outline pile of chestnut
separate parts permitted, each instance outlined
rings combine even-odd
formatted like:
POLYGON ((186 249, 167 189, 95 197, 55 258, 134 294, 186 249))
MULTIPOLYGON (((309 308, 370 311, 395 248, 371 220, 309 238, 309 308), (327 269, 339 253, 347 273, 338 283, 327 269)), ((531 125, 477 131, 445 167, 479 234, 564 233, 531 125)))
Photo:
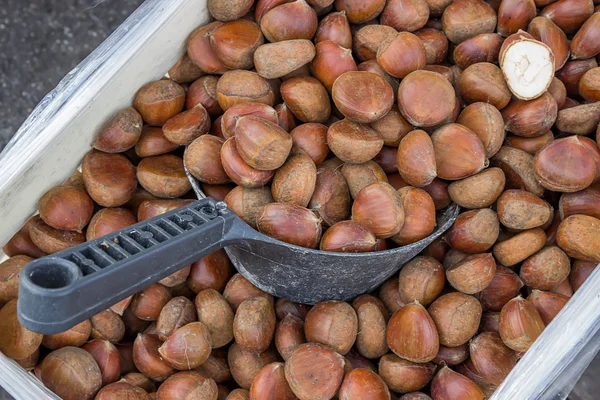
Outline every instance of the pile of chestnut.
POLYGON ((590 0, 207 0, 213 21, 190 34, 185 55, 169 70, 168 77, 142 86, 130 107, 121 111, 98 133, 78 172, 40 198, 39 211, 2 249, 9 258, 0 265, 0 349, 64 399, 236 399, 386 399, 423 400, 483 399, 490 396, 600 261, 600 12, 590 0), (32 259, 55 253, 194 201, 184 164, 210 197, 221 200, 252 227, 277 239, 306 248, 351 252, 381 251, 415 242, 429 235, 436 226, 436 212, 456 202, 463 210, 451 228, 372 294, 363 294, 350 302, 326 301, 311 307, 271 297, 235 272, 224 251, 215 252, 61 334, 42 335, 23 328, 16 317, 19 272, 32 259))

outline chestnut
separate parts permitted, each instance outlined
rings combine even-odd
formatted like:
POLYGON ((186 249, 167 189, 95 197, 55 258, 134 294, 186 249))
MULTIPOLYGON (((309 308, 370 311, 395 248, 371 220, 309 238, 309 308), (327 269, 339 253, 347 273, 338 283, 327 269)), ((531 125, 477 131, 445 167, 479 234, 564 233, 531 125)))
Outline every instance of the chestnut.
POLYGON ((383 147, 383 141, 377 132, 366 125, 359 124, 346 119, 333 123, 329 128, 327 134, 327 143, 332 152, 343 161, 353 163, 363 163, 370 160, 375 157, 383 147))
POLYGON ((234 324, 234 313, 227 301, 220 293, 213 289, 205 289, 198 293, 195 299, 195 303, 198 319, 201 322, 207 327, 210 335, 210 343, 212 348, 219 348, 224 346, 233 340, 234 336, 233 328, 234 324))
POLYGON ((319 80, 328 91, 331 91, 334 81, 341 75, 346 72, 353 71, 357 71, 357 66, 352 56, 352 51, 339 45, 331 40, 326 40, 315 44, 316 54, 310 65, 310 70, 313 76, 319 80))
POLYGON ((492 7, 482 0, 458 0, 448 5, 445 9, 442 16, 442 27, 443 31, 450 41, 455 44, 459 44, 468 39, 483 33, 490 33, 495 30, 497 21, 496 13, 492 7))
POLYGON ((24 255, 33 258, 38 258, 47 255, 34 244, 30 237, 29 231, 30 221, 36 217, 31 217, 21 228, 2 248, 2 250, 6 255, 10 257, 18 255, 24 255))
POLYGON ((390 75, 397 78, 403 78, 412 72, 423 68, 426 64, 427 60, 427 56, 424 44, 417 36, 409 32, 399 32, 396 36, 387 38, 377 49, 377 61, 382 68, 390 75))
POLYGON ((280 78, 306 65, 312 61, 316 54, 315 46, 309 40, 303 39, 297 39, 265 44, 258 47, 254 54, 254 63, 258 74, 266 79, 271 79, 280 78))
POLYGON ((157 398, 163 400, 194 399, 217 399, 218 387, 214 380, 208 378, 199 372, 195 371, 185 371, 176 373, 163 382, 158 389, 157 394, 157 398))
POLYGON ((471 209, 476 208, 482 208, 487 207, 495 203, 498 198, 501 194, 504 188, 506 179, 504 174, 500 168, 492 168, 486 169, 475 175, 461 180, 452 182, 448 187, 448 192, 452 200, 462 207, 471 209))
POLYGON ((402 139, 415 128, 402 116, 402 115, 396 105, 393 105, 389 112, 384 116, 370 125, 373 129, 379 133, 386 146, 398 147, 402 139))
POLYGON ((291 157, 277 170, 272 181, 271 190, 274 200, 278 202, 291 203, 303 207, 307 207, 314 192, 317 176, 317 169, 312 159, 308 155, 300 154, 291 157))
POLYGON ((249 391, 244 389, 236 389, 230 392, 230 393, 225 400, 249 400, 249 391))
POLYGON ((569 297, 560 294, 540 291, 535 288, 527 298, 527 299, 537 310, 543 322, 547 325, 551 323, 552 321, 569 300, 569 297))
POLYGON ((485 253, 481 254, 475 254, 468 256, 446 269, 446 277, 451 285, 462 293, 471 294, 479 293, 489 286, 495 276, 496 268, 496 263, 491 253, 485 253))
POLYGON ((424 388, 432 378, 435 371, 435 366, 432 362, 422 363, 416 363, 402 359, 394 354, 385 354, 379 361, 378 373, 392 391, 400 393, 412 392, 424 388))
POLYGON ((401 81, 398 92, 398 106, 400 111, 410 124, 419 127, 430 127, 438 125, 442 123, 448 119, 452 113, 456 105, 456 97, 454 89, 448 80, 439 74, 431 71, 415 71, 410 73, 401 81))
POLYGON ((555 287, 567 278, 570 272, 570 261, 567 255, 559 248, 555 246, 551 246, 543 249, 523 262, 520 272, 521 278, 526 285, 534 289, 549 290, 555 287))
POLYGON ((277 113, 274 108, 262 103, 248 102, 250 103, 240 103, 228 109, 223 115, 221 119, 221 131, 225 139, 227 139, 235 135, 235 130, 238 119, 244 116, 249 116, 249 115, 265 119, 276 124, 278 123, 277 113))
POLYGON ((356 368, 346 374, 339 390, 339 399, 357 399, 364 398, 366 394, 370 399, 377 400, 389 400, 391 397, 388 387, 382 378, 376 373, 367 369, 361 368, 356 368))
POLYGON ((49 335, 44 335, 41 343, 45 347, 51 350, 55 350, 64 347, 68 346, 81 347, 88 339, 92 330, 92 324, 90 320, 84 320, 84 321, 61 333, 49 335))
POLYGON ((20 273, 27 264, 33 260, 32 258, 24 255, 16 255, 0 263, 0 304, 4 304, 12 300, 17 298, 20 278, 20 273))
POLYGON ((400 245, 405 245, 413 243, 425 238, 432 233, 436 225, 436 216, 434 203, 430 195, 422 189, 408 186, 397 191, 401 199, 404 211, 404 224, 398 233, 390 238, 391 240, 400 245))
POLYGON ((138 157, 147 157, 164 154, 172 151, 178 148, 179 145, 171 142, 166 138, 161 127, 153 127, 146 125, 142 128, 140 137, 135 146, 135 152, 138 157))
POLYGON ((267 39, 271 42, 277 42, 295 39, 305 39, 309 40, 313 38, 317 30, 318 23, 317 16, 315 12, 305 0, 295 0, 294 1, 275 6, 265 13, 260 20, 260 28, 267 39))
POLYGON ((190 58, 186 51, 179 59, 169 70, 168 73, 169 78, 177 83, 182 84, 190 83, 196 80, 205 75, 204 71, 201 70, 190 58))
POLYGON ((366 2, 361 2, 354 0, 335 0, 334 4, 337 11, 345 11, 349 22, 353 24, 361 24, 374 19, 382 12, 386 3, 380 0, 370 0, 366 2))
POLYGON ((110 400, 124 398, 132 400, 146 400, 150 399, 150 398, 147 392, 140 388, 132 385, 126 382, 116 382, 103 387, 96 395, 95 400, 110 400))
POLYGON ((491 160, 491 165, 501 168, 505 175, 507 189, 521 189, 526 190, 538 196, 542 196, 545 188, 541 186, 535 175, 533 163, 534 157, 522 150, 506 146, 503 146, 491 160))
POLYGON ((448 41, 445 35, 439 30, 431 28, 424 28, 415 32, 415 34, 423 43, 425 47, 427 58, 427 66, 438 66, 445 60, 448 50, 448 41))
POLYGON ((170 300, 161 310, 156 323, 156 328, 157 334, 160 340, 165 341, 169 338, 174 331, 196 320, 196 309, 193 303, 187 298, 182 296, 178 296, 170 300))
POLYGON ((570 97, 567 101, 565 98, 565 103, 561 109, 564 109, 576 106, 580 104, 580 103, 572 98, 579 97, 579 82, 582 76, 589 70, 598 66, 598 64, 595 58, 589 58, 591 59, 572 60, 568 61, 560 70, 556 72, 556 78, 560 80, 564 84, 567 94, 570 97))
POLYGON ((271 190, 267 187, 253 189, 245 188, 241 186, 237 186, 230 192, 226 195, 224 201, 233 212, 254 228, 256 228, 256 215, 264 206, 274 201, 271 190))
POLYGON ((184 108, 185 102, 185 92, 183 88, 172 80, 166 79, 148 83, 141 87, 137 93, 134 101, 136 110, 140 113, 144 121, 153 126, 161 126, 169 119, 177 114, 184 108))
POLYGON ((244 161, 237 148, 236 141, 236 137, 232 137, 224 142, 221 148, 221 161, 223 168, 232 181, 241 186, 248 188, 257 188, 262 187, 268 183, 273 178, 275 171, 271 170, 264 171, 253 168, 244 161))
POLYGON ((500 385, 517 363, 517 357, 514 351, 504 345, 501 338, 497 333, 491 332, 486 332, 480 334, 470 341, 470 358, 474 368, 485 381, 492 385, 500 385))
POLYGON ((533 156, 542 148, 549 143, 555 139, 552 131, 548 131, 548 132, 540 136, 535 137, 531 138, 526 138, 513 135, 508 135, 506 138, 506 144, 511 147, 519 149, 524 151, 533 156))
POLYGON ((284 400, 293 400, 297 398, 290 388, 286 380, 284 368, 284 363, 276 362, 267 365, 259 371, 252 383, 250 388, 249 399, 257 400, 265 397, 266 396, 273 396, 273 398, 284 400))
POLYGON ((275 312, 272 304, 266 299, 262 297, 257 297, 248 299, 241 303, 236 312, 233 324, 233 334, 236 341, 244 349, 258 353, 265 351, 269 346, 274 334, 276 322, 275 312))
POLYGON ((597 266, 597 263, 587 261, 575 260, 573 263, 571 272, 569 276, 569 281, 571 285, 574 292, 578 290, 582 286, 585 281, 591 274, 597 266))
POLYGON ((125 325, 121 317, 121 316, 110 310, 105 310, 95 315, 91 318, 92 328, 90 335, 91 339, 105 339, 113 343, 118 343, 123 339, 125 332, 125 325))
POLYGON ((137 372, 133 372, 125 375, 119 382, 124 382, 136 387, 143 389, 146 393, 151 393, 156 391, 156 386, 153 381, 148 378, 142 374, 137 372))
POLYGON ((400 270, 399 279, 399 298, 405 303, 410 303, 416 301, 425 306, 431 304, 440 294, 444 288, 445 280, 444 270, 439 262, 433 258, 421 256, 410 261, 400 270))
POLYGON ((190 85, 187 92, 186 109, 190 109, 194 107, 198 104, 201 104, 208 112, 211 118, 216 118, 221 115, 223 111, 220 106, 217 99, 217 86, 218 78, 212 75, 208 75, 198 79, 190 85))
POLYGON ((422 187, 432 198, 434 202, 436 210, 437 211, 441 210, 445 208, 451 203, 451 199, 448 192, 448 183, 439 178, 435 178, 430 184, 422 187))
POLYGON ((600 220, 591 216, 583 215, 573 215, 564 219, 560 224, 556 234, 556 243, 568 256, 584 261, 600 262, 600 220))
POLYGON ((215 54, 225 67, 232 69, 248 69, 254 67, 254 53, 258 47, 264 43, 264 38, 258 25, 251 21, 244 19, 238 19, 223 23, 216 27, 210 34, 210 43, 215 54))
POLYGON ((237 384, 243 388, 249 389, 253 380, 260 370, 266 365, 278 361, 278 356, 276 350, 270 348, 266 351, 262 353, 255 353, 244 349, 236 343, 234 343, 229 347, 228 354, 228 363, 230 367, 232 376, 237 384))
POLYGON ((263 171, 267 171, 274 170, 282 166, 286 160, 291 150, 292 144, 292 139, 290 135, 276 124, 258 117, 250 116, 243 116, 237 120, 235 131, 235 142, 237 150, 241 158, 251 167, 263 171))
POLYGON ((351 348, 356 340, 358 325, 358 321, 357 316, 353 308, 348 303, 337 301, 326 301, 319 303, 312 308, 307 315, 304 326, 305 333, 307 341, 323 344, 332 348, 338 353, 342 355, 346 354, 351 348))
POLYGON ((308 76, 306 77, 294 77, 284 81, 281 86, 281 94, 285 102, 296 118, 303 122, 325 122, 329 119, 331 112, 331 104, 326 89, 317 79, 308 76))
POLYGON ((434 322, 439 334, 439 343, 445 346, 452 347, 459 346, 468 342, 475 334, 479 328, 482 311, 481 305, 477 299, 471 296, 458 292, 452 292, 441 296, 432 303, 429 308, 429 314, 434 322))
POLYGON ((375 251, 377 239, 372 232, 370 232, 366 226, 356 221, 340 221, 329 228, 322 237, 320 245, 320 249, 325 251, 344 252, 364 252, 375 251))
POLYGON ((600 219, 600 184, 595 184, 583 190, 573 193, 565 193, 561 195, 559 202, 559 208, 560 218, 563 219, 572 215, 581 214, 600 219))
POLYGON ((310 157, 317 166, 323 162, 329 153, 329 149, 327 145, 327 127, 319 123, 306 123, 297 126, 290 132, 293 142, 291 153, 294 154, 299 154, 304 153, 310 157))
POLYGON ((516 135, 524 137, 537 137, 549 131, 556 119, 558 111, 556 102, 552 96, 547 92, 536 99, 527 101, 516 99, 510 102, 508 106, 501 112, 505 122, 505 128, 516 135))
POLYGON ((388 38, 396 36, 397 32, 394 28, 384 25, 375 24, 373 25, 366 25, 360 28, 353 37, 353 47, 358 59, 363 61, 366 60, 376 59, 376 56, 379 45, 388 38))
POLYGON ((560 131, 580 135, 587 135, 593 133, 597 128, 598 123, 600 123, 600 102, 584 104, 562 109, 558 114, 556 122, 556 126, 560 131))
POLYGON ((368 227, 373 232, 377 238, 388 238, 398 233, 404 224, 405 217, 402 199, 392 186, 384 182, 374 182, 364 187, 358 194, 352 206, 352 219, 362 223, 368 227))
POLYGON ((322 231, 320 218, 311 211, 305 208, 289 203, 282 203, 276 202, 265 205, 257 215, 256 220, 259 231, 270 236, 288 243, 303 247, 312 248, 316 248, 320 240, 322 231))
POLYGON ((487 62, 492 63, 497 62, 501 46, 504 40, 503 37, 496 33, 481 33, 462 42, 455 47, 452 56, 457 66, 464 69, 474 64, 482 62, 487 62))
POLYGON ((287 314, 280 322, 277 326, 275 333, 274 339, 276 347, 279 353, 284 360, 288 359, 295 348, 301 344, 306 342, 304 331, 304 324, 303 320, 292 314, 287 314))
POLYGON ((309 203, 309 208, 322 219, 324 225, 331 226, 348 218, 350 214, 351 201, 349 189, 342 173, 337 169, 331 168, 324 163, 317 170, 317 176, 314 193, 309 203))
POLYGON ((595 13, 588 18, 587 18, 581 27, 574 36, 570 44, 571 52, 573 59, 587 59, 595 56, 595 55, 600 53, 600 46, 596 40, 598 23, 600 20, 600 14, 595 13))
POLYGON ((467 211, 459 215, 451 228, 446 235, 446 241, 452 248, 462 252, 470 254, 484 252, 491 248, 497 240, 499 233, 499 224, 497 215, 493 210, 486 208, 467 211))
POLYGON ((486 167, 489 163, 486 158, 485 150, 482 143, 472 131, 464 126, 459 124, 448 124, 438 129, 431 135, 437 168, 437 176, 443 179, 456 180, 464 178, 477 173, 486 167))
POLYGON ((500 312, 499 333, 505 345, 515 351, 527 351, 533 343, 539 336, 546 327, 535 307, 528 301, 519 296, 506 303, 500 312))
POLYGON ((299 346, 295 349, 285 363, 285 377, 294 394, 300 398, 333 398, 337 392, 342 382, 344 375, 344 358, 328 347, 319 344, 307 343, 299 346))
POLYGON ((17 317, 17 300, 13 299, 4 305, 0 310, 0 351, 5 355, 14 359, 23 359, 30 356, 37 351, 43 339, 43 335, 29 330, 22 326, 17 317))
POLYGON ((487 287, 478 294, 477 295, 484 311, 499 312, 506 303, 511 299, 517 296, 523 286, 523 282, 516 273, 510 269, 500 265, 497 265, 494 277, 487 287))
POLYGON ((142 320, 153 321, 157 320, 163 307, 171 300, 172 296, 170 290, 161 284, 156 283, 149 286, 134 296, 130 306, 134 315, 142 320))
POLYGON ((430 12, 428 4, 425 0, 390 0, 386 5, 380 17, 381 24, 390 26, 399 31, 407 31, 412 32, 424 27, 429 18, 430 12))
POLYGON ((140 205, 138 209, 137 219, 141 222, 141 221, 155 217, 155 216, 163 214, 169 211, 174 210, 192 202, 194 200, 173 199, 171 200, 157 199, 155 200, 149 200, 143 201, 140 205))
POLYGON ((315 44, 326 40, 330 40, 343 47, 350 49, 352 48, 352 34, 346 13, 344 10, 337 12, 333 12, 324 17, 319 24, 315 37, 315 44))
POLYGON ((208 9, 211 15, 218 21, 229 21, 236 20, 243 17, 252 8, 253 2, 246 0, 240 0, 233 2, 218 0, 211 0, 207 2, 208 9))
POLYGON ((516 32, 521 29, 526 29, 531 20, 535 18, 537 13, 536 6, 533 0, 501 0, 498 12, 498 25, 497 30, 500 35, 506 37, 516 32))
POLYGON ((381 167, 375 161, 368 161, 361 164, 353 164, 347 163, 342 166, 341 171, 342 174, 346 180, 351 195, 354 199, 362 189, 369 184, 375 182, 387 182, 387 176, 381 167))
POLYGON ((558 0, 560 1, 550 4, 541 10, 540 16, 550 19, 553 22, 562 30, 567 34, 574 34, 592 14, 594 10, 594 5, 592 1, 582 0, 558 0))
POLYGON ((187 370, 195 368, 199 366, 207 360, 211 351, 211 336, 208 327, 201 322, 191 322, 175 330, 158 349, 158 352, 169 365, 180 370, 187 370))
POLYGON ((600 86, 597 81, 600 79, 600 67, 596 67, 586 72, 581 78, 579 82, 579 93, 585 100, 589 102, 593 102, 600 101, 600 86))
POLYGON ((273 107, 275 97, 272 88, 266 80, 254 72, 243 70, 233 70, 224 73, 217 83, 216 88, 216 95, 219 106, 224 111, 237 104, 252 102, 263 103, 273 107))
POLYGON ((303 304, 291 302, 280 297, 275 304, 275 311, 277 316, 279 320, 283 320, 288 314, 291 314, 303 321, 311 307, 311 306, 303 304))
POLYGON ((492 332, 499 333, 499 326, 500 312, 487 312, 482 315, 480 326, 478 332, 492 332))
POLYGON ((372 359, 380 357, 389 351, 386 339, 386 321, 388 317, 388 311, 380 300, 369 295, 361 295, 353 301, 353 306, 356 312, 358 321, 358 328, 355 346, 359 354, 364 357, 372 359))
POLYGON ((82 168, 83 180, 88 193, 96 203, 104 207, 114 207, 122 205, 128 202, 135 192, 137 186, 137 182, 134 165, 124 156, 120 154, 109 154, 93 150, 84 157, 82 164, 82 168))
POLYGON ((101 371, 91 354, 77 347, 68 346, 57 350, 56 350, 46 356, 40 365, 41 380, 45 386, 62 399, 67 400, 92 400, 102 385, 101 371))
POLYGON ((274 303, 273 296, 256 287, 245 278, 241 274, 237 273, 229 280, 223 292, 223 296, 235 312, 240 304, 247 299, 253 297, 264 297, 272 303, 274 303))
POLYGON ((94 215, 90 221, 86 231, 86 240, 89 241, 109 234, 127 227, 136 223, 137 219, 132 212, 124 208, 105 208, 100 210, 94 215))
POLYGON ((541 17, 536 17, 529 23, 528 32, 537 40, 545 44, 551 49, 555 59, 555 71, 561 69, 568 60, 570 51, 569 46, 569 42, 565 34, 551 19, 539 16, 541 17))
POLYGON ((394 94, 391 85, 383 78, 379 75, 372 72, 360 71, 352 71, 341 74, 335 81, 332 87, 332 98, 339 111, 347 118, 352 121, 366 124, 374 122, 386 115, 393 105, 394 99, 394 94))
POLYGON ((205 376, 214 380, 216 383, 221 384, 226 382, 232 379, 231 372, 227 360, 227 352, 221 349, 213 349, 208 359, 201 365, 195 369, 197 371, 201 373, 205 376))
POLYGON ((439 349, 440 342, 437 329, 433 319, 425 308, 417 302, 406 305, 394 313, 390 319, 387 328, 387 339, 388 345, 393 352, 400 357, 416 363, 425 363, 434 359, 439 349))
POLYGON ((563 109, 566 99, 567 94, 565 85, 562 81, 555 77, 554 77, 548 89, 548 93, 552 95, 557 104, 559 110, 563 109))
POLYGON ((143 123, 141 115, 131 106, 120 111, 99 134, 95 139, 92 146, 97 150, 109 153, 116 153, 123 152, 133 147, 137 142, 140 137, 143 123))
POLYGON ((398 172, 398 168, 397 149, 394 147, 383 146, 377 155, 373 159, 383 170, 386 174, 390 173, 394 173, 398 172))
POLYGON ((497 202, 497 208, 498 218, 501 223, 508 228, 518 230, 525 230, 543 226, 553 217, 553 208, 545 201, 527 191, 512 189, 502 193, 497 202))
MULTIPOLYGON (((210 42, 210 35, 219 27, 224 23, 217 21, 213 22, 198 28, 190 34, 187 43, 187 53, 191 60, 195 64, 203 71, 208 74, 222 74, 229 70, 217 56, 210 42)), ((207 78, 205 76, 199 79, 207 78)))
POLYGON ((155 381, 161 382, 165 380, 174 373, 174 370, 167 362, 159 352, 159 348, 164 344, 156 337, 145 334, 138 334, 137 338, 135 339, 133 351, 133 357, 136 368, 147 377, 155 381))
POLYGON ((440 365, 444 363, 447 365, 453 366, 461 364, 469 358, 469 348, 467 344, 462 345, 453 347, 449 347, 441 345, 437 355, 433 362, 434 363, 440 365))
POLYGON ((398 276, 396 275, 384 282, 381 286, 379 290, 379 298, 385 305, 389 312, 393 313, 402 308, 406 303, 402 301, 400 295, 399 291, 398 276))
POLYGON ((170 142, 180 145, 188 145, 194 141, 197 138, 209 132, 211 126, 209 114, 201 104, 199 104, 194 107, 186 111, 184 111, 167 120, 163 126, 163 133, 170 142))
POLYGON ((112 343, 106 340, 95 339, 82 346, 82 349, 90 353, 100 368, 102 379, 102 385, 104 386, 117 381, 121 374, 121 358, 118 350, 112 343))
POLYGON ((481 62, 468 66, 462 73, 458 81, 458 91, 462 100, 467 104, 478 102, 487 102, 501 111, 511 100, 511 92, 507 85, 501 69, 496 65, 486 62, 481 62))

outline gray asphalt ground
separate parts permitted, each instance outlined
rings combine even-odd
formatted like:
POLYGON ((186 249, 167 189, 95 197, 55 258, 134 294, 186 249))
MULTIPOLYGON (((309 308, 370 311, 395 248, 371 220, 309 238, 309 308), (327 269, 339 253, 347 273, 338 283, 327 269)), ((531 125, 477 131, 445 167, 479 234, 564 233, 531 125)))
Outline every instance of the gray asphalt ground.
MULTIPOLYGON (((61 78, 81 61, 113 31, 134 10, 141 4, 144 0, 0 0, 0 150, 2 149, 35 106, 47 92, 54 88, 61 78)), ((570 396, 570 400, 597 400, 600 396, 600 381, 596 378, 600 373, 600 358, 598 358, 586 372, 570 396)), ((0 388, 0 400, 6 400, 12 398, 0 388)))

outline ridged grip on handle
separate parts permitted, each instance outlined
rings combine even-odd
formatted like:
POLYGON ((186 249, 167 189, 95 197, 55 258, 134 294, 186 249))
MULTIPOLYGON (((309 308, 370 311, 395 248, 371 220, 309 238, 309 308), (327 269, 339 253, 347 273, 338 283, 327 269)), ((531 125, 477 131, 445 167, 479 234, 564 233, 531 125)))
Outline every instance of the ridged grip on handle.
POLYGON ((225 237, 237 218, 222 202, 218 203, 212 199, 206 198, 110 234, 57 253, 32 261, 21 271, 18 301, 18 317, 25 328, 44 334, 53 334, 65 331, 80 322, 106 309, 202 257, 223 247, 225 237))

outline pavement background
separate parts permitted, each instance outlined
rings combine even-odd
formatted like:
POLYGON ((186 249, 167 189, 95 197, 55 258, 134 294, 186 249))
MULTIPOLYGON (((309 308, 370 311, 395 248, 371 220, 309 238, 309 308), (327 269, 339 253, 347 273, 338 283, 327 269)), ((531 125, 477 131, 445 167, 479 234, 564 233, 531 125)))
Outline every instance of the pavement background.
MULTIPOLYGON (((107 37, 134 10, 141 4, 144 0, 1 0, 0 5, 0 122, 0 150, 3 148, 38 102, 73 68, 107 37)), ((598 357, 580 380, 569 398, 573 400, 595 400, 600 398, 600 383, 597 377, 600 373, 600 359, 598 357)), ((0 400, 12 399, 0 387, 0 400)))

